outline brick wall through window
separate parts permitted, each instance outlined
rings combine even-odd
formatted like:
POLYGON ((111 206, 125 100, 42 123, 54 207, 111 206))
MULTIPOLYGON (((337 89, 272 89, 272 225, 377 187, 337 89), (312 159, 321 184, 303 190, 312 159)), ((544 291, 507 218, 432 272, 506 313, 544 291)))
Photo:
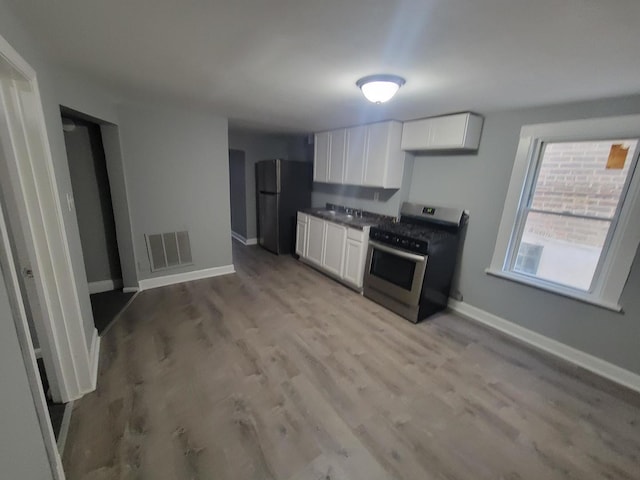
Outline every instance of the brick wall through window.
MULTIPOLYGON (((629 153, 634 151, 637 141, 633 140, 615 140, 603 142, 573 142, 553 143, 546 145, 531 204, 532 208, 546 211, 563 212, 609 219, 614 216, 631 164, 631 158, 627 159, 622 169, 611 169, 606 167, 612 145, 617 144, 629 147, 629 153)), ((600 245, 609 228, 609 222, 592 221, 587 225, 575 222, 570 218, 547 215, 532 219, 527 225, 530 234, 576 243, 595 246, 600 245)))

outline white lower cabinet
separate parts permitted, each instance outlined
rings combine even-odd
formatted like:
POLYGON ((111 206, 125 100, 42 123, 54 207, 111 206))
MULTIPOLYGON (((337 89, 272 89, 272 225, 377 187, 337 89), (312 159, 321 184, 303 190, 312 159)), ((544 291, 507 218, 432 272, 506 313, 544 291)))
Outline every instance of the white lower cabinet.
POLYGON ((347 234, 347 228, 341 225, 331 222, 325 221, 325 235, 324 252, 322 265, 328 272, 340 277, 343 277, 343 272, 345 245, 347 234))
POLYGON ((324 245, 324 234, 325 222, 324 220, 310 215, 308 217, 307 236, 307 246, 305 258, 311 262, 320 266, 322 265, 324 245))
POLYGON ((347 227, 337 223, 306 214, 298 213, 296 252, 300 258, 354 288, 361 289, 363 285, 364 266, 368 245, 369 226, 362 230, 347 227))
POLYGON ((366 251, 362 242, 350 239, 347 238, 345 252, 344 274, 343 276, 344 280, 361 289, 363 285, 363 274, 366 251))
POLYGON ((308 219, 308 215, 298 212, 297 218, 296 233, 296 243, 295 250, 296 254, 304 258, 307 254, 307 239, 308 219))

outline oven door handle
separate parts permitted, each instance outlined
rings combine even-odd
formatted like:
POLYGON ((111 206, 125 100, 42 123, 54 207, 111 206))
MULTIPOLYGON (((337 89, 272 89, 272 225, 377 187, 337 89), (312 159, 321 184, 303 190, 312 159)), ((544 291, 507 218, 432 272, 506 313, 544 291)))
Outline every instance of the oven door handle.
POLYGON ((426 262, 426 256, 411 253, 400 250, 377 242, 370 239, 369 245, 376 249, 380 250, 399 257, 411 260, 418 262, 426 262))

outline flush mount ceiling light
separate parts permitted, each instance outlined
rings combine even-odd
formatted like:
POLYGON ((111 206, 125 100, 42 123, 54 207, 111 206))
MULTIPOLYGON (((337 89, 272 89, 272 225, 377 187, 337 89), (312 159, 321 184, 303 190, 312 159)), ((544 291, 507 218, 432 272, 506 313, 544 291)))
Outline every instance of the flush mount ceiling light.
POLYGON ((388 101, 394 96, 401 86, 405 84, 405 79, 396 75, 386 74, 377 74, 364 77, 358 80, 356 84, 362 91, 364 95, 370 102, 380 104, 388 101))

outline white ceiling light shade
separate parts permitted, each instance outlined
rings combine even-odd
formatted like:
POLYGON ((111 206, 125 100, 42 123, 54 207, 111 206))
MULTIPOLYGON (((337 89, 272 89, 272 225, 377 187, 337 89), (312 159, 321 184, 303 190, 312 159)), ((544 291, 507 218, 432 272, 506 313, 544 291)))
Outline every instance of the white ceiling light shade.
POLYGON ((379 104, 389 101, 396 94, 400 87, 406 83, 405 79, 396 75, 386 74, 377 74, 364 77, 358 80, 356 84, 362 91, 364 95, 370 102, 379 104))

